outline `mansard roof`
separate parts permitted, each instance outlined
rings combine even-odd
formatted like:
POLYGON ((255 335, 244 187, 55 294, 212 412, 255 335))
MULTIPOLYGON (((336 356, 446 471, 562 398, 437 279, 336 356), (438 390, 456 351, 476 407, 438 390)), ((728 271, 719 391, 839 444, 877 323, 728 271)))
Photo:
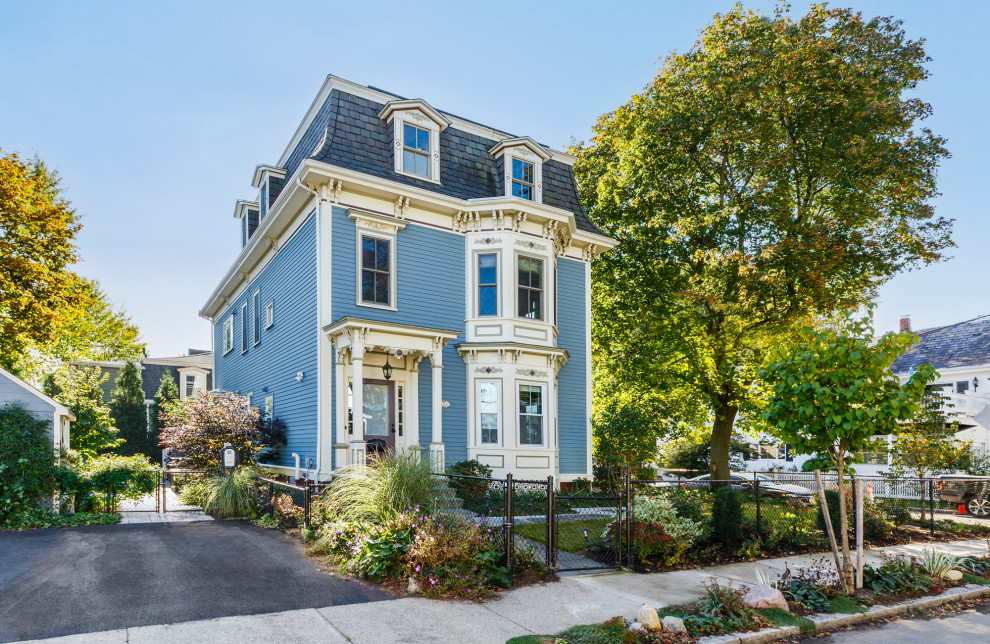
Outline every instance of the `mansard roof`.
POLYGON ((923 364, 931 364, 936 370, 990 365, 990 316, 983 317, 960 323, 918 331, 919 342, 895 360, 891 368, 893 373, 904 373, 923 364))
MULTIPOLYGON (((475 131, 491 130, 494 136, 498 131, 440 110, 435 112, 451 119, 452 124, 440 133, 440 184, 395 173, 392 152, 393 137, 390 125, 380 117, 386 106, 407 99, 370 87, 372 95, 384 94, 382 102, 347 92, 335 87, 325 102, 321 105, 293 150, 284 155, 285 176, 291 176, 302 162, 308 158, 462 199, 473 199, 504 196, 504 186, 500 164, 502 160, 489 152, 507 138, 517 141, 522 138, 509 135, 497 138, 489 138, 458 128, 458 121, 476 126, 475 131)), ((543 163, 543 204, 573 212, 577 229, 596 234, 602 234, 587 216, 581 204, 571 164, 550 158, 543 163)))

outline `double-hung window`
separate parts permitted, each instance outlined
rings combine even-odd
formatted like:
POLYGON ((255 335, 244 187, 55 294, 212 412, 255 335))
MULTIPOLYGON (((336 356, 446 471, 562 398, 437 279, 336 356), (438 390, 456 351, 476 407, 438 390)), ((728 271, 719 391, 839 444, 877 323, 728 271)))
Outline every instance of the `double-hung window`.
POLYGON ((271 300, 266 304, 265 311, 265 328, 267 329, 272 327, 274 323, 273 301, 271 300))
POLYGON ((477 381, 477 407, 479 434, 479 443, 491 445, 500 444, 501 440, 501 382, 496 380, 477 381))
POLYGON ((364 235, 361 242, 361 303, 385 306, 392 306, 391 297, 392 270, 391 261, 391 242, 387 239, 364 235))
POLYGON ((531 319, 544 320, 543 305, 543 260, 524 256, 518 256, 518 316, 531 319))
POLYGON ((544 445, 544 386, 535 384, 519 384, 519 445, 544 445))
POLYGON ((493 253, 477 254, 478 262, 478 316, 498 316, 498 255, 493 253))
POLYGON ((430 131, 404 122, 403 127, 403 164, 402 168, 404 172, 430 179, 430 131))
POLYGON ((534 193, 534 179, 535 175, 533 163, 514 158, 512 160, 512 196, 533 201, 534 193))
POLYGON ((242 353, 247 352, 248 348, 248 337, 249 339, 248 330, 249 327, 248 306, 246 302, 241 305, 241 349, 242 353))
POLYGON ((255 291, 252 297, 253 333, 253 344, 256 345, 260 342, 261 336, 261 316, 260 295, 260 291, 255 291))
POLYGON ((224 321, 222 330, 223 348, 223 353, 226 354, 232 350, 234 345, 234 315, 230 314, 224 321))

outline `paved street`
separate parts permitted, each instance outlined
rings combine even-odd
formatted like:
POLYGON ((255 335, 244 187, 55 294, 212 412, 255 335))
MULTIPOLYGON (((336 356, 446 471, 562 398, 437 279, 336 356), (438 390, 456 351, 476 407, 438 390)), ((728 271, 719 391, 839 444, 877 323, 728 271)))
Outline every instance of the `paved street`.
POLYGON ((5 642, 176 622, 367 602, 392 598, 387 593, 372 587, 319 572, 296 541, 276 531, 262 529, 242 520, 95 526, 0 533, 0 642, 5 642))
POLYGON ((990 640, 990 606, 982 606, 975 610, 969 610, 942 618, 927 620, 899 620, 875 627, 864 627, 849 631, 840 632, 815 642, 826 642, 830 644, 973 644, 990 640))

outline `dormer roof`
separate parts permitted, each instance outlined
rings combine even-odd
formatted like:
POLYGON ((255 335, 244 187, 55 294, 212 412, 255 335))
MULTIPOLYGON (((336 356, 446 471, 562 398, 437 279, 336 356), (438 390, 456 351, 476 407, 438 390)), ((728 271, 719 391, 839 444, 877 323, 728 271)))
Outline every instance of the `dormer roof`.
POLYGON ((406 99, 387 102, 384 107, 378 115, 378 117, 388 123, 394 114, 401 111, 418 111, 435 123, 439 128, 441 132, 451 125, 451 121, 438 111, 421 99, 406 99))
POLYGON ((501 140, 493 147, 488 151, 492 156, 496 157, 503 153, 506 149, 517 147, 523 147, 529 150, 540 158, 542 162, 548 161, 552 158, 552 154, 545 148, 528 136, 501 140))
POLYGON ((254 172, 252 180, 252 188, 260 189, 262 178, 266 172, 272 175, 280 178, 284 178, 286 174, 285 169, 263 164, 257 166, 254 172))
POLYGON ((244 217, 247 210, 258 210, 259 206, 258 202, 251 202, 244 200, 238 200, 235 205, 234 218, 237 219, 244 217))

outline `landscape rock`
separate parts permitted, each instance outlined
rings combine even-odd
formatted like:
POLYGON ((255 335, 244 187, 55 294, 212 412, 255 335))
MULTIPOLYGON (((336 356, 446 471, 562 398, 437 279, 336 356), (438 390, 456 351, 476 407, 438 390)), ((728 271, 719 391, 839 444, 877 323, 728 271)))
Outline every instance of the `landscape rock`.
POLYGON ((789 607, 786 600, 781 592, 777 589, 764 584, 751 585, 743 598, 744 603, 751 608, 778 608, 789 612, 789 607))
POLYGON ((409 577, 407 592, 410 594, 417 594, 421 593, 421 589, 420 585, 414 577, 409 577))
POLYGON ((650 631, 656 631, 662 628, 661 622, 657 613, 656 609, 646 604, 644 604, 639 610, 636 617, 636 621, 640 623, 643 629, 650 631))
POLYGON ((943 578, 949 581, 958 581, 962 579, 963 575, 962 571, 956 570, 951 570, 946 573, 943 578))
POLYGON ((632 622, 629 627, 629 630, 635 631, 638 630, 642 630, 642 624, 638 622, 632 622))
POLYGON ((680 633, 686 633, 687 630, 682 619, 674 616, 666 616, 661 620, 662 624, 663 630, 667 632, 680 633))

